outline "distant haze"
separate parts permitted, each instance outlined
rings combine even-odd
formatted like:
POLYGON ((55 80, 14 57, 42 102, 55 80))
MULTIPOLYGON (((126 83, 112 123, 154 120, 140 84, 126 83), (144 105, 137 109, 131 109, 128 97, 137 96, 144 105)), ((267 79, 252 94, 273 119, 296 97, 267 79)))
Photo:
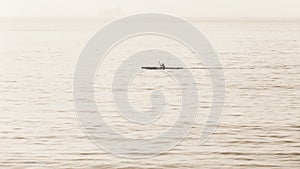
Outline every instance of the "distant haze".
POLYGON ((156 12, 188 17, 213 18, 300 18, 300 0, 0 0, 0 17, 36 17, 40 18, 47 17, 111 17, 128 15, 136 13, 152 12, 156 12))

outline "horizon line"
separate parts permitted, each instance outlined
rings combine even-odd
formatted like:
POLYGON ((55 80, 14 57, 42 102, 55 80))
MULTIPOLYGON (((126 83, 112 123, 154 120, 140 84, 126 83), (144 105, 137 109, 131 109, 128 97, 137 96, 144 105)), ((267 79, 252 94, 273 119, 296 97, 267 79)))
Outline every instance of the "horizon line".
MULTIPOLYGON (((300 21, 300 17, 199 17, 181 16, 183 17, 178 16, 178 17, 189 20, 198 21, 300 21)), ((9 19, 16 20, 23 20, 21 19, 28 20, 36 20, 34 19, 41 20, 43 19, 48 20, 92 20, 96 19, 94 20, 100 19, 98 20, 116 19, 125 17, 131 15, 126 15, 122 16, 105 16, 103 17, 99 16, 75 17, 54 17, 50 16, 36 17, 28 17, 30 16, 22 17, 18 17, 14 16, 12 17, 1 17, 0 15, 0 20, 5 20, 9 19)))

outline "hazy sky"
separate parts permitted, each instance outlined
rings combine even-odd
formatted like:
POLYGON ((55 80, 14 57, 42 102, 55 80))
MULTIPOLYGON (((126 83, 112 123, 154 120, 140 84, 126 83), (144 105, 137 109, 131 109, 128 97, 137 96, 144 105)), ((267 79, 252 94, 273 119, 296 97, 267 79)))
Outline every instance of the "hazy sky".
POLYGON ((155 12, 166 13, 186 17, 237 17, 260 18, 278 18, 276 17, 285 18, 300 18, 300 0, 0 0, 0 17, 88 17, 128 15, 136 13, 151 12, 155 12))

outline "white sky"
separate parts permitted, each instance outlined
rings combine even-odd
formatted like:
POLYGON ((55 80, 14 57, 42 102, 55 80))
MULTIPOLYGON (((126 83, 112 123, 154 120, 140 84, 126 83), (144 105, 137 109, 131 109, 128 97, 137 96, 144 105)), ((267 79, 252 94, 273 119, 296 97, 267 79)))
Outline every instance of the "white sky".
POLYGON ((233 17, 240 18, 244 17, 251 18, 300 18, 300 0, 0 0, 0 17, 97 17, 101 16, 128 15, 136 13, 153 12, 167 13, 174 15, 190 17, 204 17, 202 18, 211 17, 233 17))

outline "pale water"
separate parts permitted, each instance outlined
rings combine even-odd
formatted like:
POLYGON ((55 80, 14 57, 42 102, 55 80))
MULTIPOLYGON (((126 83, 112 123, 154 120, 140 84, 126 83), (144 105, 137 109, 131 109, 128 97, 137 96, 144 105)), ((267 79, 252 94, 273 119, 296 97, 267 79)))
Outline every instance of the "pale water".
MULTIPOLYGON (((108 22, 97 20, 1 20, 0 29, 0 162, 0 168, 189 168, 300 168, 300 160, 300 21, 191 21, 195 25, 207 36, 219 54, 226 78, 226 99, 223 115, 215 134, 204 144, 200 144, 199 137, 209 111, 211 98, 211 89, 209 79, 205 70, 193 70, 199 90, 200 107, 196 123, 191 131, 181 143, 166 153, 147 159, 138 159, 122 158, 106 151, 96 145, 82 132, 74 107, 72 90, 73 76, 77 60, 84 45, 93 34, 108 22)), ((161 71, 145 71, 138 75, 129 88, 131 103, 137 110, 147 110, 149 106, 149 91, 159 88, 164 92, 168 101, 167 113, 153 125, 138 126, 129 123, 118 115, 111 99, 111 83, 113 72, 127 55, 141 49, 159 47, 173 52, 189 66, 193 67, 202 66, 194 57, 192 53, 176 42, 164 37, 148 36, 142 38, 138 37, 128 40, 115 49, 107 56, 97 74, 95 88, 95 93, 99 110, 107 122, 118 132, 132 138, 151 138, 173 125, 180 109, 180 91, 176 88, 176 84, 161 71)))

